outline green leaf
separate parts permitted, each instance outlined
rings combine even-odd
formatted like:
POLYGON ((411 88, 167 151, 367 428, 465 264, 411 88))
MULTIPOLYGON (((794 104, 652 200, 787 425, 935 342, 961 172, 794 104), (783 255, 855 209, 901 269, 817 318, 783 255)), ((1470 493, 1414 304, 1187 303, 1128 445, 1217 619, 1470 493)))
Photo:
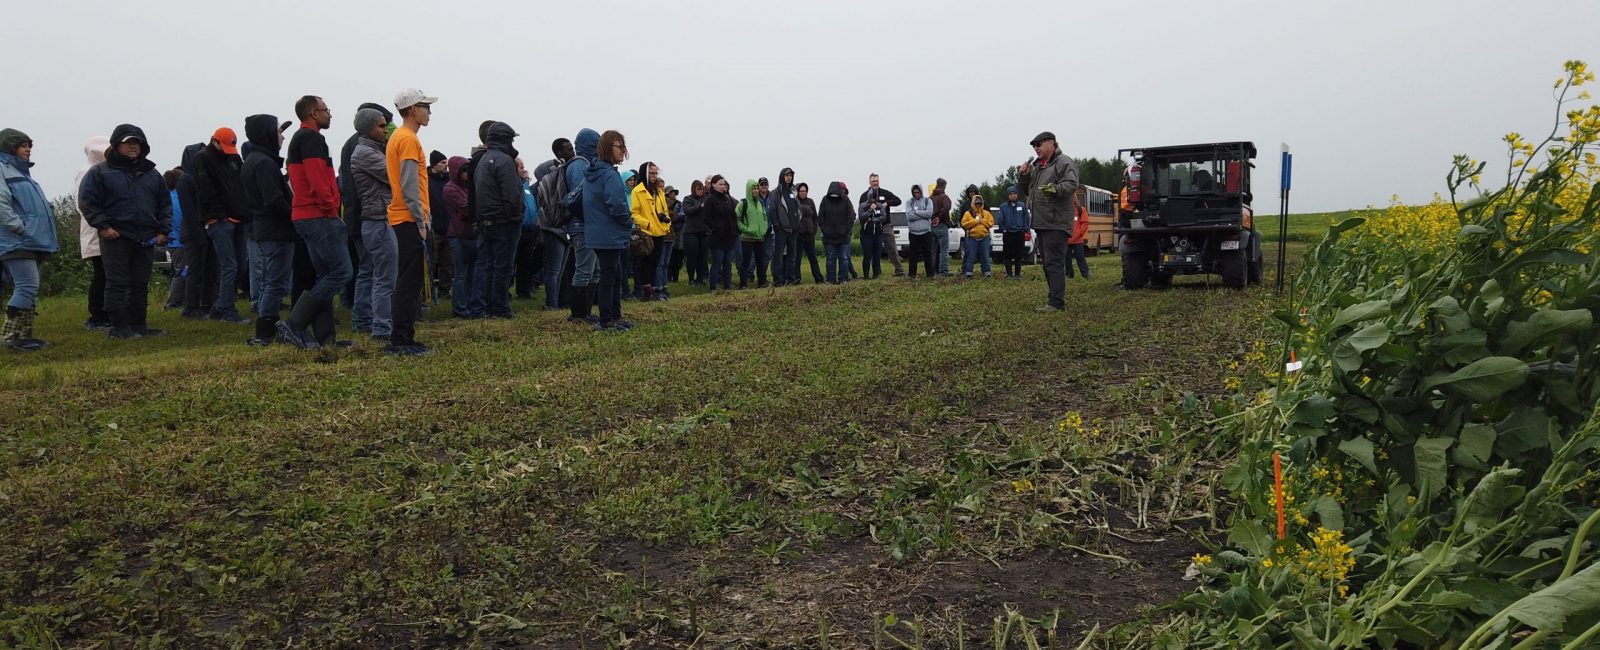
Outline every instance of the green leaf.
POLYGON ((1469 504, 1463 520, 1464 529, 1469 533, 1495 526, 1500 522, 1502 513, 1507 507, 1520 501, 1525 493, 1525 488, 1514 483, 1523 473, 1522 469, 1506 467, 1494 470, 1479 481, 1469 496, 1469 504))
POLYGON ((1518 461, 1525 452, 1546 449, 1549 445, 1549 436, 1552 426, 1552 418, 1540 407, 1525 407, 1514 412, 1497 426, 1499 434, 1496 440, 1496 452, 1500 457, 1518 461))
POLYGON ((1506 335, 1501 341, 1501 349, 1508 354, 1514 354, 1545 337, 1554 334, 1586 330, 1593 326, 1593 314, 1587 309, 1563 310, 1544 309, 1536 312, 1527 319, 1507 324, 1506 335))
POLYGON ((1342 326, 1376 318, 1388 314, 1390 307, 1387 300, 1372 300, 1347 307, 1338 313, 1330 329, 1336 330, 1342 326))
POLYGON ((1458 437, 1459 443, 1452 452, 1452 459, 1459 465, 1482 471, 1488 471, 1488 461, 1492 454, 1496 433, 1493 427, 1475 423, 1464 428, 1458 437))
POLYGON ((1522 599, 1506 611, 1506 615, 1539 630, 1555 632, 1560 631, 1567 618, 1574 614, 1600 606, 1600 564, 1592 564, 1585 569, 1522 599))
POLYGON ((1338 407, 1333 401, 1320 395, 1313 395, 1302 400, 1296 404, 1290 417, 1290 422, 1321 427, 1338 412, 1338 407))
POLYGON ((1525 253, 1509 264, 1509 270, 1514 271, 1528 265, 1539 264, 1546 264, 1580 266, 1592 261, 1592 256, 1568 249, 1543 249, 1525 253))
POLYGON ((1447 483, 1447 470, 1446 451, 1455 441, 1450 438, 1420 438, 1414 445, 1416 479, 1419 485, 1420 498, 1424 501, 1430 500, 1439 494, 1447 483))
POLYGON ((1462 227, 1459 233, 1459 238, 1464 239, 1490 234, 1488 229, 1480 225, 1474 224, 1469 224, 1462 227))
POLYGON ((1424 384, 1425 389, 1447 387, 1480 401, 1489 401, 1498 397, 1507 391, 1519 387, 1526 381, 1529 371, 1528 364, 1518 359, 1504 356, 1480 359, 1444 377, 1432 379, 1424 384))
POLYGON ((1253 556, 1262 557, 1270 555, 1273 548, 1273 541, 1265 526, 1261 522, 1251 519, 1240 519, 1233 524, 1229 531, 1228 540, 1229 544, 1245 549, 1253 556))
POLYGON ((1386 323, 1372 323, 1347 337, 1334 346, 1334 361, 1341 370, 1348 373, 1354 372, 1362 367, 1362 353, 1380 346, 1389 341, 1390 333, 1386 323))
POLYGON ((1376 477, 1380 475, 1375 466, 1373 442, 1366 438, 1350 438, 1339 443, 1338 448, 1341 452, 1357 461, 1376 477))
POLYGON ((1340 531, 1344 530, 1344 517, 1341 506, 1335 498, 1326 494, 1317 499, 1313 507, 1313 512, 1317 514, 1323 527, 1329 530, 1340 531))
POLYGON ((1366 217, 1351 217, 1329 227, 1328 240, 1335 240, 1343 233, 1360 226, 1366 221, 1366 217))
POLYGON ((1310 630, 1309 623, 1291 628, 1291 633, 1297 642, 1299 648, 1308 648, 1314 650, 1332 650, 1332 646, 1317 637, 1315 633, 1310 630))
POLYGON ((1476 600, 1473 596, 1468 594, 1457 591, 1443 591, 1433 594, 1428 600, 1429 604, 1455 609, 1460 609, 1470 607, 1476 600))

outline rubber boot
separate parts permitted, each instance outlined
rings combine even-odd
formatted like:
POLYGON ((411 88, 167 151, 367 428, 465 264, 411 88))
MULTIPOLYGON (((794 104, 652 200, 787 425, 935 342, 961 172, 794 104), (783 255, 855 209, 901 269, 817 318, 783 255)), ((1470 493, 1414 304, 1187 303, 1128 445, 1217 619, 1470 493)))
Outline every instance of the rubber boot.
POLYGON ((130 324, 129 310, 125 309, 113 310, 109 312, 110 319, 112 326, 108 333, 108 337, 113 339, 134 340, 141 338, 141 332, 130 324))
POLYGON ((275 320, 267 317, 258 317, 254 322, 254 337, 248 340, 246 344, 263 347, 270 345, 274 340, 276 336, 275 320))
POLYGON ((141 335, 141 337, 161 337, 167 334, 166 330, 157 329, 148 327, 147 319, 148 311, 148 302, 144 305, 139 307, 134 307, 129 309, 129 327, 141 335))
POLYGON ((314 319, 311 330, 315 340, 323 347, 329 347, 334 346, 340 342, 336 340, 335 321, 333 314, 330 310, 323 310, 314 319))
POLYGON ((0 325, 0 345, 14 348, 22 340, 23 318, 23 309, 7 305, 4 323, 0 325))
POLYGON ((48 343, 33 336, 33 332, 37 311, 33 308, 22 309, 20 317, 22 321, 20 329, 20 339, 13 344, 14 349, 27 352, 36 351, 48 346, 48 343))

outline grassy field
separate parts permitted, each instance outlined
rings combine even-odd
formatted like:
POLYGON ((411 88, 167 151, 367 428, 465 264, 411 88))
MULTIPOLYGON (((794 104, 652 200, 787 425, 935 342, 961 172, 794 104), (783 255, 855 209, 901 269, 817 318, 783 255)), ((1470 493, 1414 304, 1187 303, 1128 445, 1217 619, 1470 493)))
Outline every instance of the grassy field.
POLYGON ((1023 281, 880 281, 708 295, 624 308, 639 328, 627 334, 594 334, 520 301, 514 322, 424 322, 419 337, 441 352, 423 359, 388 359, 369 343, 340 353, 245 348, 246 329, 156 315, 167 338, 124 343, 81 331, 81 299, 45 300, 38 330, 55 345, 41 353, 0 357, 0 645, 282 645, 313 647, 475 643, 548 647, 871 646, 892 636, 931 647, 994 641, 998 616, 1021 634, 1068 637, 1131 617, 1190 588, 1179 578, 1215 515, 1208 495, 1217 467, 1209 440, 1173 423, 1227 413, 1229 364, 1251 348, 1274 296, 1266 288, 1228 293, 1191 277, 1165 292, 1120 292, 1116 258, 1099 256, 1093 280, 1071 282, 1065 314, 1038 315, 1045 288, 1036 266, 1023 281))

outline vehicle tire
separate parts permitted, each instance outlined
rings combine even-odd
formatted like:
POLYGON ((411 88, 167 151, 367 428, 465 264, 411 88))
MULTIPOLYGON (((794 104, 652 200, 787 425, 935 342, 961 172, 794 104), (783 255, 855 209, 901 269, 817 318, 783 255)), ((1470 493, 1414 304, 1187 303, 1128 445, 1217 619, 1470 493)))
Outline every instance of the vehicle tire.
POLYGON ((1249 259, 1249 250, 1237 250, 1235 251, 1223 251, 1217 265, 1218 271, 1223 286, 1229 288, 1245 288, 1247 280, 1249 259))
POLYGON ((1123 288, 1131 290, 1144 288, 1150 282, 1151 272, 1148 255, 1142 253, 1130 251, 1126 251, 1121 255, 1123 272, 1122 281, 1123 288))
POLYGON ((1260 238, 1258 234, 1252 231, 1252 239, 1251 252, 1247 274, 1247 282, 1250 284, 1258 284, 1262 282, 1264 260, 1260 238))

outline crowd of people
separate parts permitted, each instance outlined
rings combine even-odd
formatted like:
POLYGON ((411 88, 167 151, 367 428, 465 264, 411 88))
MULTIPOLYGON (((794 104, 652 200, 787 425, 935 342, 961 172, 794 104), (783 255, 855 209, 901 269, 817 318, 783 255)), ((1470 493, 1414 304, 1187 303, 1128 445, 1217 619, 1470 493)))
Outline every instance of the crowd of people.
MULTIPOLYGON (((335 299, 350 308, 352 332, 371 337, 393 355, 424 355, 433 350, 416 339, 416 322, 427 306, 447 296, 454 318, 512 318, 511 294, 529 298, 542 286, 544 310, 569 310, 568 320, 603 332, 632 329, 622 312, 625 300, 670 300, 670 285, 686 274, 688 283, 719 292, 742 288, 799 285, 806 265, 815 284, 881 278, 884 257, 903 276, 890 211, 904 206, 910 277, 951 275, 946 247, 952 227, 964 231, 961 275, 991 277, 991 236, 1002 237, 1005 277, 1021 277, 1025 232, 1034 231, 1049 290, 1044 312, 1062 310, 1071 243, 1081 245, 1087 221, 1077 204, 1077 163, 1058 151, 1054 135, 1045 131, 1031 141, 1036 154, 1022 165, 997 218, 973 185, 954 203, 943 180, 912 188, 906 201, 882 186, 876 173, 856 198, 842 181, 831 181, 820 198, 787 167, 775 179, 746 180, 740 198, 719 173, 694 181, 683 198, 652 161, 619 172, 630 151, 621 132, 586 129, 551 143, 552 158, 529 170, 516 147, 517 131, 504 121, 485 120, 478 129, 480 143, 464 157, 426 151, 418 133, 430 124, 435 97, 406 88, 388 106, 363 103, 352 118, 354 130, 335 155, 326 138, 334 114, 320 96, 303 96, 293 106, 298 124, 264 113, 245 118, 243 143, 229 126, 215 129, 208 141, 184 148, 180 166, 162 173, 150 159, 151 145, 141 128, 127 123, 88 141, 75 195, 80 213, 80 255, 92 265, 86 326, 118 340, 162 336, 148 321, 148 298, 156 251, 171 251, 172 275, 167 304, 186 318, 254 326, 246 344, 265 347, 279 341, 303 349, 354 345, 336 336, 335 299), (859 272, 851 259, 852 236, 857 234, 864 257, 859 272), (247 300, 253 319, 238 312, 238 300, 247 300)), ((41 265, 59 249, 52 207, 30 171, 33 140, 19 130, 0 130, 0 261, 13 288, 0 331, 0 344, 25 352, 46 346, 33 332, 41 265)))

